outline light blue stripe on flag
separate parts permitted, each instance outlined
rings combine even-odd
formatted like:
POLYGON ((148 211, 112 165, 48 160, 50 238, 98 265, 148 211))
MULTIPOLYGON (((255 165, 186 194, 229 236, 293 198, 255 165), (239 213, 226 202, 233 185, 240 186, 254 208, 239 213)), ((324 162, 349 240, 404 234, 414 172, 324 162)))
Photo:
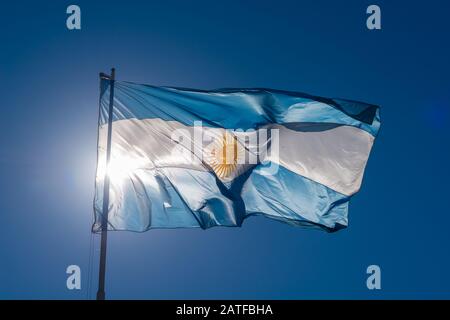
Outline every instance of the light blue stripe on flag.
MULTIPOLYGON (((360 128, 375 136, 380 126, 379 115, 379 108, 374 105, 342 99, 332 99, 313 96, 307 94, 269 89, 225 89, 208 91, 163 87, 159 87, 123 82, 116 82, 113 119, 117 120, 135 118, 140 119, 159 118, 165 120, 175 120, 189 126, 193 125, 195 121, 202 121, 204 126, 219 127, 233 129, 239 128, 245 130, 275 123, 281 124, 301 122, 342 124, 360 128)), ((107 124, 109 99, 105 98, 101 100, 101 113, 99 125, 107 124)), ((109 97, 109 89, 106 88, 104 97, 109 97)))

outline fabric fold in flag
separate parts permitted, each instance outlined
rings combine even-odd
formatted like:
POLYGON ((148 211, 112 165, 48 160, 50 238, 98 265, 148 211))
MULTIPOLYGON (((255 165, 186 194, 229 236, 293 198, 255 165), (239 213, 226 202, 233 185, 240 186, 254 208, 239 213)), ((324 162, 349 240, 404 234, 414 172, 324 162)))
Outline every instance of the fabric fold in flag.
POLYGON ((140 232, 155 228, 199 227, 204 229, 216 226, 240 226, 248 216, 259 215, 295 225, 319 228, 328 231, 335 231, 348 226, 348 203, 352 195, 359 191, 368 157, 380 127, 379 106, 347 100, 323 98, 301 93, 267 89, 223 89, 210 91, 153 86, 115 80, 112 120, 110 165, 106 165, 106 151, 110 89, 110 81, 102 78, 98 135, 98 158, 94 206, 95 216, 93 232, 101 231, 104 179, 107 174, 110 181, 108 219, 108 230, 126 230, 140 232))

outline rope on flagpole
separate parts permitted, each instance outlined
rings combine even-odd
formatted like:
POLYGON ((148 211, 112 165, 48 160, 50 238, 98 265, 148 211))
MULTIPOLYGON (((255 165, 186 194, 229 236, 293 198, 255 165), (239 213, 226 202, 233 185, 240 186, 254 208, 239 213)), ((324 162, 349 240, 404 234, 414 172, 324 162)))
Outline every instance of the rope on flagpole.
POLYGON ((92 281, 93 258, 94 256, 94 233, 90 231, 89 255, 88 260, 88 281, 87 286, 86 299, 90 300, 91 299, 92 281))

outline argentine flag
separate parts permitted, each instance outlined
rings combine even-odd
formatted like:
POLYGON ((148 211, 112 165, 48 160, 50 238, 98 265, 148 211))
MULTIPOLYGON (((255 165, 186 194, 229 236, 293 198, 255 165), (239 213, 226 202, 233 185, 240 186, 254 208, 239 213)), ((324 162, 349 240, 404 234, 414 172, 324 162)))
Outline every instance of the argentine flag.
POLYGON ((240 226, 247 217, 259 215, 295 225, 320 228, 327 231, 335 231, 347 226, 349 199, 360 189, 365 168, 372 147, 380 127, 379 108, 373 105, 348 100, 323 98, 301 93, 267 89, 223 89, 210 91, 154 86, 114 80, 110 160, 108 166, 106 160, 111 80, 102 78, 98 135, 98 160, 96 182, 94 232, 100 232, 102 223, 104 180, 109 175, 109 206, 107 212, 108 230, 126 230, 140 232, 155 228, 199 227, 204 229, 216 226, 240 226))

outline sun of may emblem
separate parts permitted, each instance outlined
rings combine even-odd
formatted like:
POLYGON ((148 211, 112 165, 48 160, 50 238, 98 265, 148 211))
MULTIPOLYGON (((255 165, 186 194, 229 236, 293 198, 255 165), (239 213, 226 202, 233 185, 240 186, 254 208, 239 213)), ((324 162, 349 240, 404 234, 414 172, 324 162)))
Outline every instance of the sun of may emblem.
POLYGON ((222 135, 216 138, 210 147, 207 154, 207 161, 218 177, 222 179, 230 178, 236 170, 238 166, 238 159, 240 158, 242 151, 237 140, 236 136, 226 130, 222 135))

